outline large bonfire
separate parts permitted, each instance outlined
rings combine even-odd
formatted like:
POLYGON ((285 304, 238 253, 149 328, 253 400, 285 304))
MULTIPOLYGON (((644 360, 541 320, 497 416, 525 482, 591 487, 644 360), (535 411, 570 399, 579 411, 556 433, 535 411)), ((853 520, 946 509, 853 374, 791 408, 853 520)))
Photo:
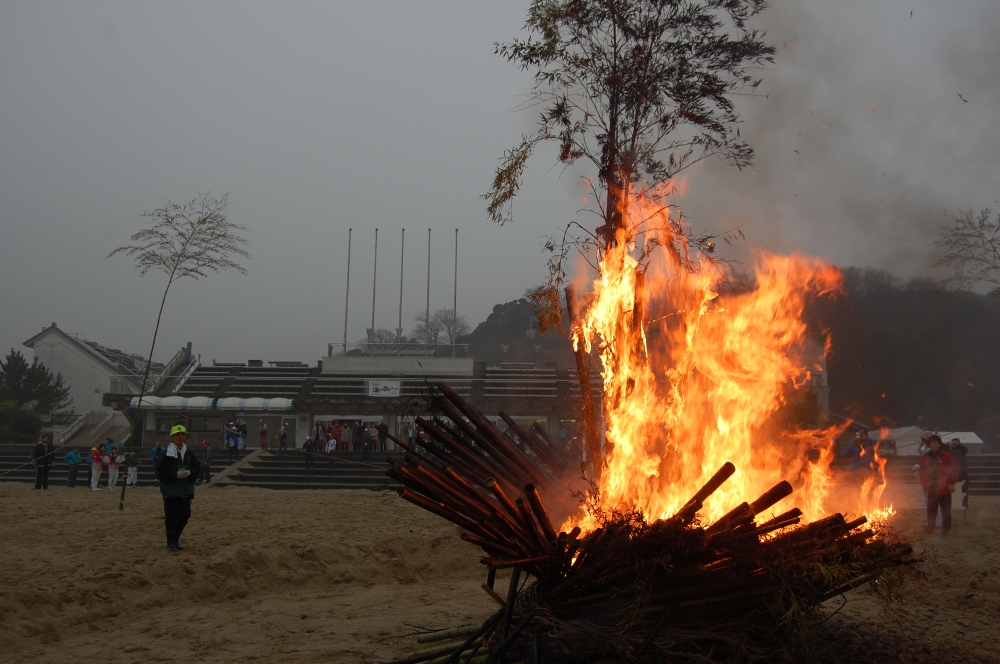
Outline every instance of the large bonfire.
MULTIPOLYGON (((595 467, 598 503, 605 507, 633 506, 652 520, 669 517, 727 461, 734 463, 738 472, 705 503, 702 516, 710 521, 720 518, 732 504, 754 497, 784 478, 796 487, 795 503, 809 520, 829 515, 830 470, 835 437, 843 431, 843 425, 808 430, 775 421, 801 390, 807 393, 825 368, 807 351, 810 344, 826 349, 831 340, 810 341, 802 314, 810 298, 835 296, 840 287, 841 272, 813 258, 757 253, 752 276, 735 282, 728 265, 704 256, 692 256, 680 225, 668 216, 671 209, 641 199, 633 203, 629 216, 636 223, 619 231, 615 241, 600 258, 598 277, 592 281, 591 298, 581 321, 571 330, 574 344, 600 356, 604 389, 603 409, 607 443, 603 468, 595 467)), ((886 513, 878 503, 885 477, 880 473, 853 496, 837 494, 837 508, 879 518, 886 513)), ((584 511, 568 520, 567 527, 593 528, 593 515, 584 511)))
POLYGON ((503 411, 499 415, 510 429, 502 431, 447 384, 436 385, 429 394, 431 418, 416 418, 423 434, 419 449, 397 441, 408 453, 405 463, 389 460, 401 497, 463 527, 465 540, 485 550, 489 592, 503 608, 463 638, 423 650, 402 661, 495 661, 507 656, 557 662, 680 661, 797 661, 809 655, 808 627, 823 602, 866 584, 885 599, 902 579, 901 569, 915 561, 909 545, 893 536, 884 521, 891 509, 878 505, 884 482, 882 458, 863 482, 835 492, 830 470, 834 439, 843 428, 815 421, 819 411, 803 398, 820 372, 826 340, 812 342, 820 351, 810 354, 803 313, 811 298, 835 296, 840 284, 840 272, 815 259, 758 252, 751 279, 734 280, 727 265, 691 252, 683 229, 666 208, 637 201, 613 240, 598 255, 597 273, 578 313, 572 297, 567 297, 581 385, 586 396, 590 358, 598 356, 603 383, 603 437, 585 397, 581 411, 587 459, 557 444, 539 425, 526 429, 503 411), (495 569, 514 569, 505 597, 492 590, 495 569), (791 417, 797 405, 810 416, 791 417), (522 572, 535 581, 520 585, 522 572))

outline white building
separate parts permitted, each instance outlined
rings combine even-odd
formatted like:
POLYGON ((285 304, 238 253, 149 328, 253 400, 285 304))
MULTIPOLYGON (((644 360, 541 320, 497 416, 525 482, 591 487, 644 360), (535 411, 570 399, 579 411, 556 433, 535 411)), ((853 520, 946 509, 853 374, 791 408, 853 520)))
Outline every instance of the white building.
MULTIPOLYGON (((73 408, 79 414, 92 410, 112 410, 102 403, 106 392, 138 394, 147 360, 139 355, 126 353, 88 340, 79 334, 64 332, 53 323, 23 343, 33 350, 35 358, 55 375, 61 374, 73 401, 73 408)), ((168 375, 186 356, 187 349, 180 351, 168 365, 154 362, 150 367, 150 385, 156 385, 162 377, 168 375)))

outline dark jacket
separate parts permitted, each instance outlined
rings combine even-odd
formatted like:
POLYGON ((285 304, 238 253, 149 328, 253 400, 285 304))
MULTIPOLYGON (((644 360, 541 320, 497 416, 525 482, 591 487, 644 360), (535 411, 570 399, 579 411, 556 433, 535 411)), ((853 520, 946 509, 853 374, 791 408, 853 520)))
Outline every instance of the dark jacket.
POLYGON ((920 481, 925 492, 931 495, 942 495, 950 493, 949 486, 958 482, 958 469, 951 454, 942 448, 937 454, 931 451, 924 453, 920 461, 920 481))
POLYGON ((205 446, 203 454, 203 463, 209 464, 212 462, 213 454, 211 446, 205 446))
POLYGON ((34 462, 37 467, 48 466, 54 465, 54 450, 51 445, 39 442, 34 448, 30 458, 34 462))
POLYGON ((194 498, 194 483, 199 478, 201 465, 197 457, 188 446, 182 460, 175 456, 169 456, 165 453, 158 457, 155 467, 155 474, 158 481, 161 494, 163 498, 194 498), (183 468, 190 470, 191 474, 186 478, 178 478, 176 473, 183 468))
POLYGON ((958 470, 958 477, 960 481, 968 480, 968 462, 967 458, 968 452, 968 448, 960 443, 957 445, 950 445, 948 448, 949 453, 953 456, 958 470))

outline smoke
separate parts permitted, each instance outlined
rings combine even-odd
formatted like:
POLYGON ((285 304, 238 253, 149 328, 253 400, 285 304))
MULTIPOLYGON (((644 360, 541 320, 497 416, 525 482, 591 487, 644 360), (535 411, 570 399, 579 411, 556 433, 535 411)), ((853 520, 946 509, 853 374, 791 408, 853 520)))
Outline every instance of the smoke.
POLYGON ((871 3, 854 0, 839 2, 777 2, 756 20, 778 49, 775 66, 761 73, 760 96, 739 99, 744 121, 739 132, 757 149, 755 166, 741 172, 710 158, 689 171, 689 191, 680 203, 695 231, 741 228, 748 242, 719 247, 724 257, 749 261, 752 246, 782 252, 799 251, 824 257, 835 264, 880 267, 905 277, 932 276, 933 242, 943 221, 960 208, 998 207, 1000 175, 996 167, 1000 136, 993 126, 1000 97, 1000 4, 988 0, 958 5, 938 1, 918 7, 903 2, 871 3))

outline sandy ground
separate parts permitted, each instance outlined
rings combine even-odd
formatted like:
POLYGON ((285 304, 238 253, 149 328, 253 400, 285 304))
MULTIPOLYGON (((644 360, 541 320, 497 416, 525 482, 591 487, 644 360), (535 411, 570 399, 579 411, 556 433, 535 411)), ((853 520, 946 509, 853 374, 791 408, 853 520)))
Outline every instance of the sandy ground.
MULTIPOLYGON (((0 521, 0 661, 53 662, 74 660, 111 662, 188 661, 281 661, 378 662, 401 656, 414 648, 411 634, 418 628, 444 628, 481 621, 497 606, 479 587, 485 577, 475 548, 458 540, 456 528, 390 494, 364 491, 277 491, 243 488, 198 488, 192 520, 183 536, 184 552, 167 555, 162 526, 162 501, 155 487, 131 491, 125 513, 118 513, 116 494, 77 489, 37 492, 24 485, 3 484, 0 489, 4 517, 0 521)), ((915 574, 905 592, 906 613, 895 627, 865 591, 851 592, 847 606, 828 623, 843 661, 962 662, 1000 662, 997 629, 1000 624, 999 498, 978 498, 950 537, 914 535, 917 548, 928 557, 920 575, 915 574)), ((914 532, 921 524, 920 510, 904 507, 894 519, 895 527, 914 532)), ((919 495, 898 497, 899 503, 919 501, 919 495)))
MULTIPOLYGON (((886 662, 1000 664, 1000 497, 971 497, 969 510, 963 515, 958 492, 953 497, 953 530, 947 537, 940 534, 926 535, 921 531, 926 523, 922 492, 916 483, 889 488, 885 495, 900 511, 890 519, 890 526, 910 539, 915 551, 926 560, 911 576, 903 590, 896 615, 888 615, 870 593, 862 589, 847 595, 848 602, 830 622, 830 643, 842 651, 838 659, 845 662, 886 662)), ((828 601, 826 608, 831 614, 842 605, 840 598, 828 601)))

